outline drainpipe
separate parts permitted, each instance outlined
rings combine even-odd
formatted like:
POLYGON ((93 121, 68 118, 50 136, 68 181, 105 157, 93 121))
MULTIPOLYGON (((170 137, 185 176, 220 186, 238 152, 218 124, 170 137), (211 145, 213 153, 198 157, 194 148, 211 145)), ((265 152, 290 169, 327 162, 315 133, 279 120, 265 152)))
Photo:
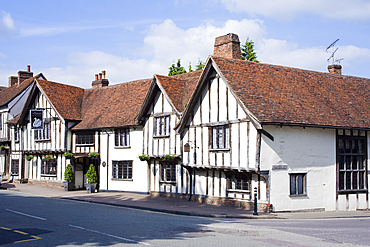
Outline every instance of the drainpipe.
POLYGON ((107 169, 107 179, 106 177, 107 181, 107 192, 108 190, 108 185, 109 173, 108 175, 109 169, 108 170, 109 166, 109 139, 110 135, 107 131, 106 129, 105 131, 107 135, 107 159, 106 163, 107 169))

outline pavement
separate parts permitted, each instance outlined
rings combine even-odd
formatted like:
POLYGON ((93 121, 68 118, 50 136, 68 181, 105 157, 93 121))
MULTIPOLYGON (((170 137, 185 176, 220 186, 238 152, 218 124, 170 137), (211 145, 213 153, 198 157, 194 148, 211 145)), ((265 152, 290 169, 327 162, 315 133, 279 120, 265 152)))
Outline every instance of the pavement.
POLYGON ((112 205, 151 211, 192 216, 223 218, 265 219, 322 219, 345 218, 357 218, 370 217, 370 211, 325 211, 303 212, 282 212, 264 213, 258 212, 258 215, 253 215, 253 211, 239 208, 233 206, 219 205, 212 205, 190 201, 182 199, 164 197, 138 193, 118 192, 110 192, 88 193, 84 190, 66 191, 61 187, 56 187, 32 184, 28 183, 24 184, 17 183, 3 182, 0 188, 12 191, 16 191, 36 196, 49 197, 54 198, 112 205))

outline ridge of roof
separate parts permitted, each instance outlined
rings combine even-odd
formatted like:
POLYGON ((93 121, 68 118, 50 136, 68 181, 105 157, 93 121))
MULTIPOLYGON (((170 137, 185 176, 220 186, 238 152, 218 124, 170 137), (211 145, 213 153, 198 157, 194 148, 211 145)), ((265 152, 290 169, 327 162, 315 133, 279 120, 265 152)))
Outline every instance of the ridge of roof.
POLYGON ((132 81, 105 87, 84 90, 81 112, 82 121, 72 128, 74 130, 98 129, 105 128, 111 128, 127 126, 136 126, 135 118, 139 111, 151 83, 152 79, 142 79, 140 80, 132 81))

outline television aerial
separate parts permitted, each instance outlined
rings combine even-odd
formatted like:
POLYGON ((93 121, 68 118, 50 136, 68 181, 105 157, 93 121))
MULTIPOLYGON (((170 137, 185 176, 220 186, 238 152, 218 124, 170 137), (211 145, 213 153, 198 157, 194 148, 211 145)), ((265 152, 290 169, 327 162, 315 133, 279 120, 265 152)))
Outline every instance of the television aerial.
POLYGON ((335 60, 335 53, 338 51, 339 47, 337 47, 334 51, 334 48, 335 44, 340 40, 338 39, 337 39, 326 48, 326 52, 331 51, 331 55, 330 56, 327 60, 328 63, 332 58, 332 64, 340 64, 340 60, 341 62, 344 58, 339 59, 335 60))

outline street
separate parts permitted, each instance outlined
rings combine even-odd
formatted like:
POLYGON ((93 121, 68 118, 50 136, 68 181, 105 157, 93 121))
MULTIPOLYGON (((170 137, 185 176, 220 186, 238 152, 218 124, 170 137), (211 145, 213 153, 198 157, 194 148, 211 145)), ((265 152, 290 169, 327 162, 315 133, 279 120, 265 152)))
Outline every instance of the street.
POLYGON ((279 220, 214 218, 174 215, 100 204, 34 196, 28 194, 12 191, 0 190, 0 246, 123 246, 127 245, 158 246, 306 246, 337 246, 370 245, 369 229, 370 223, 370 218, 333 219, 329 220, 279 220))

